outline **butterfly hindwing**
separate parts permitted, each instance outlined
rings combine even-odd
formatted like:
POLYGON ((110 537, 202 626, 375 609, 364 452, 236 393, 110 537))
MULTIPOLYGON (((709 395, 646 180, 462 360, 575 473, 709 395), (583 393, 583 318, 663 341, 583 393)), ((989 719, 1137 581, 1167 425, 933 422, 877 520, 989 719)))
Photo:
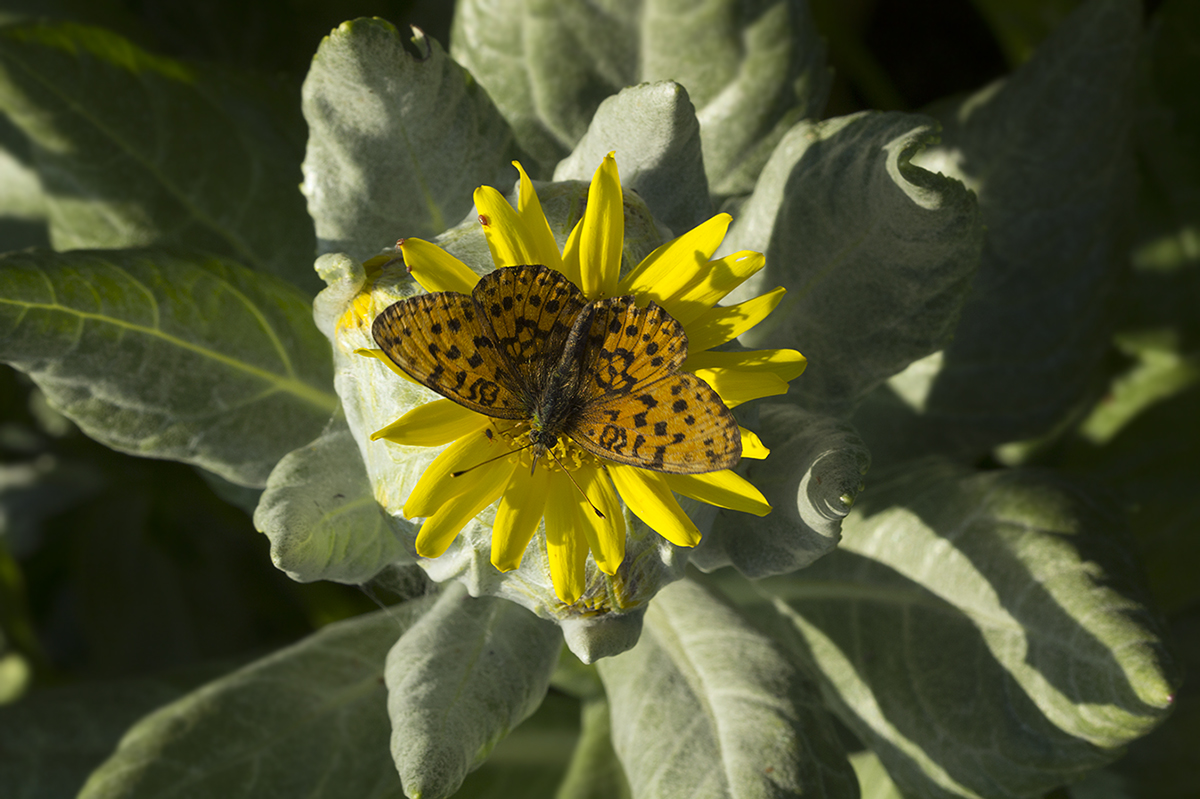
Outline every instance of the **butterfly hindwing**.
POLYGON ((581 291, 561 273, 539 265, 525 265, 498 269, 481 278, 472 294, 472 298, 494 333, 497 346, 513 366, 531 401, 536 401, 558 363, 574 321, 586 304, 581 291))
POLYGON ((687 372, 667 376, 636 388, 632 393, 615 395, 590 402, 566 433, 582 448, 601 458, 657 471, 681 474, 703 473, 731 467, 737 464, 741 454, 741 439, 736 420, 713 389, 700 378, 687 372))
POLYGON ((530 415, 518 380, 496 346, 493 334, 470 297, 456 292, 440 292, 413 297, 391 305, 376 318, 372 326, 373 338, 392 361, 413 378, 437 392, 469 409, 488 416, 505 419, 520 419, 530 415))
POLYGON ((739 430, 732 414, 708 384, 694 375, 676 373, 687 356, 687 338, 682 325, 654 303, 638 309, 630 296, 596 302, 582 372, 584 407, 566 432, 580 447, 602 458, 658 471, 684 474, 710 472, 737 464, 742 450, 739 430))

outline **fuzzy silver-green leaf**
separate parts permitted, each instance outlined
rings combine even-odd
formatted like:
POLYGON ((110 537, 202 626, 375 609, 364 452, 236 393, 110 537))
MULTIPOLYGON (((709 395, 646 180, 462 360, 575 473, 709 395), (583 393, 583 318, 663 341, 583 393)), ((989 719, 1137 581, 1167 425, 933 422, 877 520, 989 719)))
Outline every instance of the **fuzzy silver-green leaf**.
POLYGON ((473 206, 472 192, 483 183, 508 189, 514 177, 510 162, 520 157, 507 124, 498 114, 486 92, 431 39, 416 30, 412 41, 417 53, 409 52, 394 25, 378 18, 344 22, 321 42, 303 87, 303 111, 310 130, 304 162, 304 192, 316 230, 320 253, 345 252, 363 261, 404 237, 431 237, 458 223, 473 206))
POLYGON ((210 470, 239 485, 261 487, 278 459, 317 436, 337 405, 328 346, 313 323, 305 295, 289 284, 212 255, 148 249, 54 252, 30 251, 0 255, 0 359, 25 372, 43 389, 51 405, 76 423, 90 436, 111 447, 139 455, 185 461, 210 470))

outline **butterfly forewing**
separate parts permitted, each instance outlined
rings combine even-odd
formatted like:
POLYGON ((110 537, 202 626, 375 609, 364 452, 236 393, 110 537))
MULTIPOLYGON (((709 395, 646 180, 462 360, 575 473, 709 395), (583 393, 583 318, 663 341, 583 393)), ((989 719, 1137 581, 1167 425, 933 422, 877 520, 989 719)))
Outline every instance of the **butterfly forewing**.
POLYGON ((574 321, 586 304, 581 291, 562 274, 541 265, 526 265, 498 269, 483 277, 474 288, 472 298, 487 319, 499 349, 513 366, 531 402, 538 400, 552 370, 558 363, 574 321))
POLYGON ((582 375, 583 410, 565 432, 582 448, 602 458, 664 472, 687 474, 714 471, 736 465, 741 455, 741 445, 737 422, 716 393, 702 379, 690 374, 675 374, 687 355, 687 338, 682 326, 655 303, 640 310, 628 296, 596 303, 582 375))
POLYGON ((442 395, 472 410, 488 416, 505 419, 527 418, 529 413, 520 382, 496 346, 493 334, 470 297, 454 292, 442 292, 413 297, 389 306, 373 321, 372 332, 374 339, 393 362, 412 377, 442 395))
POLYGON ((589 399, 629 393, 635 388, 674 373, 687 357, 687 338, 683 326, 658 305, 651 303, 647 308, 637 308, 632 297, 619 297, 597 302, 591 324, 587 350, 583 360, 583 395, 589 399))

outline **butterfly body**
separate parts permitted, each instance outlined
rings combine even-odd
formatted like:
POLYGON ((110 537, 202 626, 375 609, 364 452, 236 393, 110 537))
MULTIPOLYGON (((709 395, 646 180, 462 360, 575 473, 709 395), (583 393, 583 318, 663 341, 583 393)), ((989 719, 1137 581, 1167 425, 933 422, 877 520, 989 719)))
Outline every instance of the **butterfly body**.
POLYGON ((454 292, 429 293, 393 304, 377 317, 371 330, 376 341, 392 361, 413 378, 463 406, 493 418, 526 422, 535 464, 564 437, 599 458, 663 472, 701 473, 730 467, 740 459, 741 445, 737 423, 715 392, 697 376, 677 371, 688 351, 684 328, 658 305, 638 308, 631 296, 589 302, 566 277, 541 265, 503 267, 481 278, 470 296, 454 292))

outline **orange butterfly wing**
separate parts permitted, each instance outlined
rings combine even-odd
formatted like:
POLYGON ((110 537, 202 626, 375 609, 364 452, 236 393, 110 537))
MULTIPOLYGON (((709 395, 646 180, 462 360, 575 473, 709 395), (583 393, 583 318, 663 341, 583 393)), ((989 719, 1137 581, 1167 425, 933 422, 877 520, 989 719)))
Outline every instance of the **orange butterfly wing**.
POLYGON ((741 438, 735 418, 713 389, 695 375, 676 372, 687 356, 687 338, 682 325, 655 304, 639 310, 630 296, 596 302, 581 372, 583 408, 565 432, 582 448, 603 459, 668 473, 689 474, 715 471, 736 465, 741 456, 741 438))
POLYGON ((582 292, 561 273, 540 265, 524 265, 498 269, 481 278, 472 294, 472 299, 483 314, 499 350, 512 366, 532 406, 539 399, 561 357, 574 321, 586 305, 582 292))
POLYGON ((498 269, 480 279, 470 297, 456 292, 441 292, 413 297, 391 305, 374 320, 371 334, 388 357, 410 376, 442 395, 474 411, 495 418, 514 420, 529 418, 548 371, 556 364, 574 319, 585 305, 581 293, 566 277, 543 266, 531 265, 498 269))
POLYGON ((528 416, 527 408, 511 366, 505 363, 471 298, 456 292, 440 292, 410 298, 389 306, 373 322, 372 335, 385 354, 400 368, 419 382, 469 409, 488 416, 505 419, 518 419, 528 416))

